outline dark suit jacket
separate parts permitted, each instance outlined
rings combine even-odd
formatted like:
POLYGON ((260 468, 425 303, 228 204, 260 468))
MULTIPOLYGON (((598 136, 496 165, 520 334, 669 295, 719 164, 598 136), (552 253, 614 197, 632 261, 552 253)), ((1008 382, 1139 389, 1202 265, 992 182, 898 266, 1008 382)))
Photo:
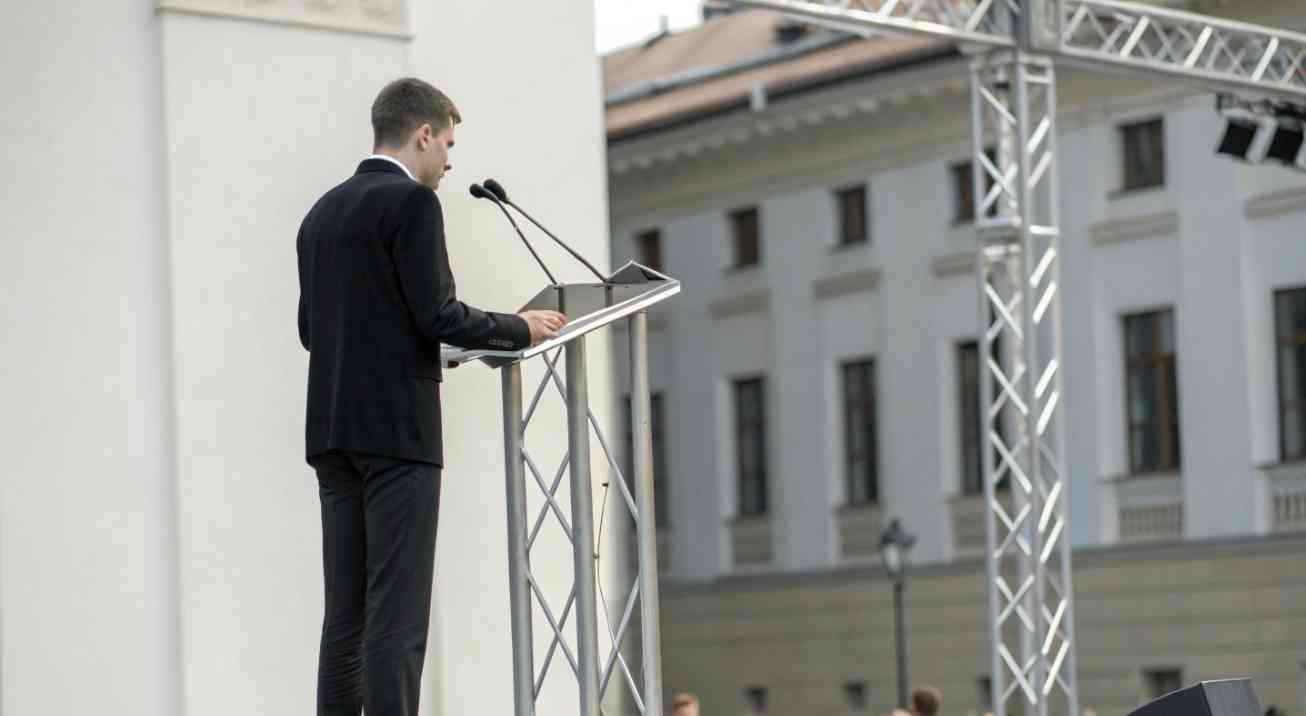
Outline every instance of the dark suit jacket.
POLYGON ((466 348, 522 349, 530 343, 526 321, 515 315, 484 312, 458 301, 446 249, 441 206, 433 190, 410 179, 400 167, 383 159, 363 160, 354 176, 319 198, 302 223, 297 240, 300 293, 298 323, 301 342, 310 353, 307 394, 306 458, 334 450, 357 452, 442 464, 439 345, 443 342, 466 348))

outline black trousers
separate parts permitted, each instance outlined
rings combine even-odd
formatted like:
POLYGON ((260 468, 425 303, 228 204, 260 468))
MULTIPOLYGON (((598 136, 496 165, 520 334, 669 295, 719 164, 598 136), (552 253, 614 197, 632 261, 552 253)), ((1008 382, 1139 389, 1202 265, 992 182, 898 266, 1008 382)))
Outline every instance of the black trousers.
POLYGON ((317 693, 317 716, 358 716, 362 710, 369 716, 416 716, 422 669, 428 634, 441 470, 434 464, 363 454, 329 453, 309 460, 318 476, 322 518, 325 608, 320 647, 317 693))

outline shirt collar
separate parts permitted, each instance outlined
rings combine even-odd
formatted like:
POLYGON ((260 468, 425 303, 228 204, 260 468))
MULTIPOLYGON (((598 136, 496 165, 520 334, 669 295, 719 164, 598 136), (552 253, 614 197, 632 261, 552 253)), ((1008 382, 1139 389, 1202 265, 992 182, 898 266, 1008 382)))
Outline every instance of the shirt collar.
POLYGON ((365 160, 379 159, 390 162, 401 168, 408 177, 414 181, 417 181, 413 174, 403 163, 393 157, 382 154, 373 154, 365 158, 365 160))

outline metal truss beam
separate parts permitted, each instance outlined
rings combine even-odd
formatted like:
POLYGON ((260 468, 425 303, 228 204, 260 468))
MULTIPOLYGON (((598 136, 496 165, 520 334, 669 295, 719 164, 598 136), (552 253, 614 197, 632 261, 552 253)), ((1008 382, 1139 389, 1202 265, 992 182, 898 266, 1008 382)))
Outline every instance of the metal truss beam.
POLYGON ((986 503, 986 534, 993 705, 996 716, 1018 713, 1040 716, 1078 713, 1069 543, 1064 446, 1060 294, 1060 265, 1056 170, 1056 72, 1050 59, 1002 50, 975 57, 972 66, 972 123, 975 146, 973 183, 980 243, 978 270, 981 299, 981 400, 985 451, 982 461, 986 503), (993 141, 992 155, 984 147, 993 141))
POLYGON ((1306 35, 1180 11, 1117 0, 1060 0, 1056 44, 1046 49, 1064 58, 1079 62, 1179 77, 1221 89, 1240 90, 1287 98, 1306 99, 1306 35))
POLYGON ((1003 23, 1007 12, 1015 10, 1009 4, 1010 0, 736 0, 737 4, 774 10, 833 28, 861 35, 879 34, 885 32, 907 34, 1001 47, 1014 47, 1011 33, 1003 23))
POLYGON ((864 35, 882 33, 908 34, 996 48, 1023 48, 1090 67, 1111 67, 1182 78, 1218 89, 1245 91, 1289 99, 1306 100, 1306 35, 1188 12, 1118 0, 734 0, 741 5, 770 9, 840 30, 864 35))

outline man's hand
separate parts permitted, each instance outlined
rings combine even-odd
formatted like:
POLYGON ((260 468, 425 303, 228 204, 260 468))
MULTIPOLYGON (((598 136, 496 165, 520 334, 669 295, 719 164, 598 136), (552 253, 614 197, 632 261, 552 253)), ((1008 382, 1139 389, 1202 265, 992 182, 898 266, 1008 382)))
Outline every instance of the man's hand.
POLYGON ((531 310, 517 314, 527 322, 530 334, 531 344, 533 346, 557 336, 557 331, 566 323, 566 317, 559 312, 547 310, 531 310))

